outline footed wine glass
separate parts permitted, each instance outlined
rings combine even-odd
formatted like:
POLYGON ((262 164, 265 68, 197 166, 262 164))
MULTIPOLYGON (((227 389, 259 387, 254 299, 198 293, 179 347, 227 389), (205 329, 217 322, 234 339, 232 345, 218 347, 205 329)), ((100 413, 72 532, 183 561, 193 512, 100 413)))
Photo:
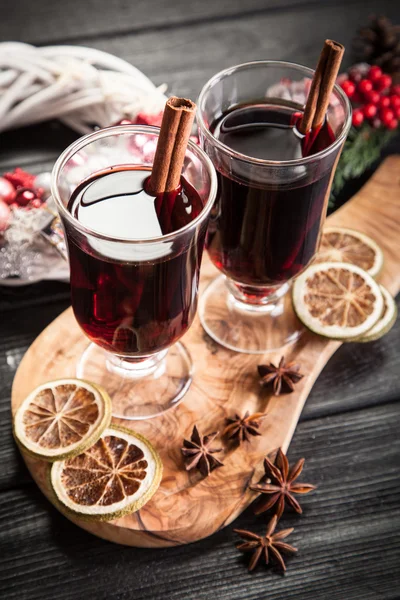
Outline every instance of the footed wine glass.
POLYGON ((102 385, 109 392, 112 399, 114 416, 126 419, 142 419, 159 415, 182 400, 192 380, 193 366, 188 350, 179 340, 190 327, 196 312, 200 267, 208 219, 216 194, 216 175, 211 161, 198 145, 189 141, 183 171, 184 193, 179 195, 179 212, 176 195, 155 198, 143 197, 146 177, 150 174, 159 133, 159 128, 127 125, 107 128, 83 137, 66 149, 57 161, 52 174, 52 191, 65 231, 70 264, 72 306, 77 322, 91 342, 77 361, 77 376, 102 385), (169 233, 163 234, 159 222, 163 219, 168 221, 169 233))
POLYGON ((333 177, 338 159, 351 124, 351 111, 348 98, 336 84, 331 97, 326 121, 309 149, 304 153, 304 141, 294 126, 302 114, 313 74, 312 70, 296 64, 276 61, 258 61, 232 67, 215 75, 202 89, 198 103, 198 121, 201 144, 216 168, 218 177, 218 192, 211 215, 206 244, 210 258, 222 274, 210 284, 200 299, 199 314, 204 329, 216 341, 232 350, 257 354, 275 350, 295 341, 301 336, 302 328, 293 311, 289 290, 292 282, 312 261, 318 249, 333 177))

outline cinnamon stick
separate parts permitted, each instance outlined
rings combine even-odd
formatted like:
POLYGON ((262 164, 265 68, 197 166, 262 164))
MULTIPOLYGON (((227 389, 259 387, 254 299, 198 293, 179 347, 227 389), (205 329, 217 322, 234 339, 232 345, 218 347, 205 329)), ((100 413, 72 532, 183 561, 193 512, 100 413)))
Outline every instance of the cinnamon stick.
POLYGON ((151 176, 148 185, 148 192, 155 195, 172 191, 178 188, 186 150, 188 141, 190 136, 196 108, 196 104, 188 99, 175 97, 171 97, 166 103, 157 146, 155 154, 151 176))
POLYGON ((341 44, 332 40, 326 40, 317 65, 311 85, 303 117, 298 127, 299 132, 306 135, 312 129, 319 128, 323 123, 329 104, 331 94, 337 77, 344 52, 344 46, 341 44))

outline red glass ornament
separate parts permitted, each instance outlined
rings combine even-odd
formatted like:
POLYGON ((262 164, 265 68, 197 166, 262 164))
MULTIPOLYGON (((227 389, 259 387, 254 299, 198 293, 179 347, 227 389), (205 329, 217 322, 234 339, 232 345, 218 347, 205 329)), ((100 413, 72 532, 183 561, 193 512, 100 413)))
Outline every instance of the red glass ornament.
POLYGON ((14 200, 16 196, 16 190, 12 183, 4 177, 0 177, 0 200, 2 200, 8 204, 11 204, 14 200))
POLYGON ((0 232, 4 232, 7 228, 10 220, 11 215, 11 211, 9 206, 5 201, 1 200, 0 201, 0 232))
POLYGON ((362 109, 355 109, 352 116, 352 122, 353 126, 358 127, 360 127, 362 124, 364 120, 364 115, 362 109))
POLYGON ((371 103, 369 103, 363 107, 363 113, 365 117, 365 118, 370 119, 374 118, 376 115, 378 110, 376 105, 371 103))
POLYGON ((16 198, 15 199, 18 205, 23 207, 26 206, 31 203, 31 202, 37 198, 36 193, 33 189, 27 188, 21 188, 17 190, 16 198))
POLYGON ((373 90, 373 86, 372 82, 368 79, 362 79, 358 84, 357 89, 361 94, 366 94, 373 90))

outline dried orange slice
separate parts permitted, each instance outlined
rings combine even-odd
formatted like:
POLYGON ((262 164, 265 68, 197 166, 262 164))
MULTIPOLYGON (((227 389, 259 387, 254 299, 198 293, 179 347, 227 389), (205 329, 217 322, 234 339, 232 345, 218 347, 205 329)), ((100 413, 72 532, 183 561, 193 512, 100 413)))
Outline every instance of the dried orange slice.
POLYGON ((87 520, 108 521, 135 511, 142 507, 152 496, 158 488, 162 475, 162 463, 157 451, 144 437, 128 429, 110 426, 94 445, 78 456, 57 462, 52 465, 50 477, 52 489, 64 509, 71 514, 87 520))
POLYGON ((94 443, 111 421, 111 400, 107 393, 100 387, 78 379, 62 379, 46 383, 38 387, 23 401, 14 418, 14 434, 18 443, 26 452, 35 457, 52 462, 79 454, 94 443))
POLYGON ((335 339, 350 339, 363 335, 374 326, 382 315, 383 305, 383 297, 379 286, 373 278, 363 269, 351 264, 330 262, 330 263, 313 264, 298 277, 293 286, 293 305, 299 319, 311 330, 320 335, 335 339))
POLYGON ((376 277, 383 265, 383 252, 373 239, 362 233, 351 229, 335 227, 326 227, 323 232, 319 251, 316 257, 315 262, 319 263, 324 262, 344 262, 356 265, 368 272, 371 276, 376 277))
POLYGON ((367 342, 374 341, 384 336, 393 326, 397 318, 398 310, 394 299, 385 287, 381 285, 380 286, 384 301, 384 308, 381 317, 374 326, 363 335, 350 341, 361 342, 367 342))

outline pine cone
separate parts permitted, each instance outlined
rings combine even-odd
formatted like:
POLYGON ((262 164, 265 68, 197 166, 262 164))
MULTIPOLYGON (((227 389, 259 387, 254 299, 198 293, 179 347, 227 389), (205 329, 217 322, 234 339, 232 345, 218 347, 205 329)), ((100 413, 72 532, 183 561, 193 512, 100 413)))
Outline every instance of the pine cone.
POLYGON ((383 16, 371 16, 369 25, 359 29, 358 34, 354 40, 353 45, 356 60, 378 65, 385 73, 389 73, 392 77, 395 83, 400 83, 400 25, 393 25, 389 19, 383 16))

